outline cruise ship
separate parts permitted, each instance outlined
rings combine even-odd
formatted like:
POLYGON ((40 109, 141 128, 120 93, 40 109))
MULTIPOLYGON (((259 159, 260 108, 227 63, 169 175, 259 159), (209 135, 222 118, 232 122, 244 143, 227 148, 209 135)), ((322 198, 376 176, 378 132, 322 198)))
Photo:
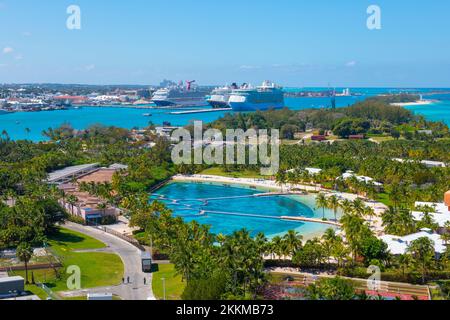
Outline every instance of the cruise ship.
POLYGON ((284 107, 284 94, 281 87, 269 81, 264 81, 261 86, 254 88, 248 85, 246 85, 238 89, 233 90, 230 97, 229 102, 230 107, 235 111, 251 111, 275 109, 279 109, 284 107))
POLYGON ((173 106, 180 107, 203 106, 208 105, 205 99, 205 95, 209 94, 209 90, 200 88, 195 85, 195 81, 186 81, 185 84, 181 81, 177 86, 173 84, 167 87, 159 89, 154 93, 152 97, 152 101, 156 106, 161 107, 173 106))
POLYGON ((213 90, 210 96, 207 100, 208 103, 214 108, 226 108, 230 107, 229 104, 229 99, 231 95, 232 91, 238 89, 238 87, 236 83, 234 83, 230 86, 226 86, 217 88, 213 90))

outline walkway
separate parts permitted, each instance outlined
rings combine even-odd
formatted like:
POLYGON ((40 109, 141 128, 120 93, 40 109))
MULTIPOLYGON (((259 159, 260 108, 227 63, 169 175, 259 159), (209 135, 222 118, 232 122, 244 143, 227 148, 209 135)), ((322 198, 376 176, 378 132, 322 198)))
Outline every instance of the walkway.
POLYGON ((131 244, 110 234, 103 232, 95 228, 80 225, 69 222, 65 223, 64 228, 84 234, 94 238, 106 244, 106 248, 101 251, 106 252, 114 253, 120 256, 124 264, 125 270, 124 278, 126 283, 129 276, 130 283, 121 284, 116 286, 96 288, 90 289, 58 293, 64 297, 75 297, 85 295, 88 293, 111 293, 120 297, 125 300, 155 300, 152 290, 152 274, 147 274, 142 272, 141 261, 141 251, 131 244), (144 277, 147 283, 144 286, 144 277))

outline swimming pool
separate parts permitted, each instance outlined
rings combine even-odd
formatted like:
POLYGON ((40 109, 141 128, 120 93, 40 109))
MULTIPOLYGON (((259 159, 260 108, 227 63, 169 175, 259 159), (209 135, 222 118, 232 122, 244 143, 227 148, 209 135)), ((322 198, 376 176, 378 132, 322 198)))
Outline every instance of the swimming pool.
MULTIPOLYGON (((322 234, 330 226, 317 223, 285 221, 278 219, 282 216, 296 216, 312 218, 322 218, 322 209, 315 209, 315 195, 295 196, 282 196, 256 197, 255 195, 264 193, 269 190, 254 189, 249 187, 234 185, 225 185, 213 183, 171 182, 160 189, 152 196, 153 200, 157 199, 165 204, 173 211, 175 216, 180 216, 187 222, 195 220, 203 224, 210 225, 213 233, 230 234, 237 230, 245 228, 254 236, 262 231, 269 238, 277 235, 281 235, 290 230, 295 230, 303 235, 306 240, 322 234)), ((325 210, 325 218, 334 219, 334 213, 329 210, 325 210)))

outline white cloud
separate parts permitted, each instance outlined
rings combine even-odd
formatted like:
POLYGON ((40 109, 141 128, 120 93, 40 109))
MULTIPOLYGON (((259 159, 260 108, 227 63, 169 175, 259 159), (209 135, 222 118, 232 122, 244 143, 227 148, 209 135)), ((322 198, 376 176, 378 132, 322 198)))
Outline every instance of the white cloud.
POLYGON ((94 70, 96 66, 93 64, 91 64, 84 67, 85 72, 86 71, 90 71, 94 70))
POLYGON ((258 69, 262 68, 260 66, 246 65, 241 65, 239 68, 239 69, 244 70, 251 70, 258 69))
POLYGON ((3 49, 3 52, 4 54, 8 54, 14 52, 14 49, 10 47, 6 47, 3 49))
POLYGON ((15 60, 23 60, 23 55, 21 54, 19 54, 15 56, 15 60))
POLYGON ((352 67, 356 66, 357 62, 355 61, 351 61, 347 62, 345 66, 348 67, 352 67))
POLYGON ((32 33, 28 31, 24 31, 26 32, 22 32, 22 36, 27 37, 33 36, 32 35, 32 33))

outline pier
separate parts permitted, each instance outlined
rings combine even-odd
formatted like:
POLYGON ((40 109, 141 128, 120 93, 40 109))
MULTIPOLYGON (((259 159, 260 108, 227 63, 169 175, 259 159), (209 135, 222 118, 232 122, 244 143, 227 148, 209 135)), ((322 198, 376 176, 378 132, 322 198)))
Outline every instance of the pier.
POLYGON ((324 220, 315 218, 297 217, 287 216, 283 216, 279 219, 289 221, 295 221, 308 222, 324 224, 338 227, 342 227, 342 224, 339 223, 335 221, 324 220))
POLYGON ((232 111, 232 109, 230 108, 217 108, 215 109, 209 108, 207 109, 197 109, 193 110, 177 111, 170 112, 169 114, 174 115, 195 114, 198 113, 219 112, 228 111, 232 111))

